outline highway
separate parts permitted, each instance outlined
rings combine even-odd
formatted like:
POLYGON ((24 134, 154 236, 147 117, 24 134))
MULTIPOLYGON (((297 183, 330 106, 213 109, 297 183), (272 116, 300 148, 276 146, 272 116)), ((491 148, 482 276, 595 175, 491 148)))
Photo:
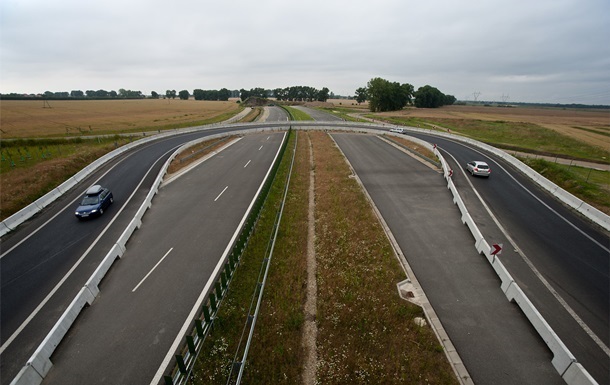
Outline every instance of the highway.
POLYGON ((475 384, 560 384, 564 383, 551 364, 546 346, 516 307, 508 302, 499 288, 494 272, 485 259, 474 248, 470 232, 461 222, 459 209, 452 202, 452 197, 441 174, 375 136, 354 134, 332 134, 371 197, 394 236, 462 359, 475 384))
POLYGON ((150 383, 167 355, 173 357, 174 341, 183 342, 181 328, 192 319, 189 315, 202 295, 208 281, 214 280, 212 273, 218 262, 230 249, 233 237, 271 166, 285 134, 249 134, 218 154, 160 189, 143 221, 142 227, 131 237, 126 253, 101 286, 102 294, 91 307, 87 308, 62 342, 62 346, 53 357, 53 367, 43 384, 123 384, 150 383))
MULTIPOLYGON (((227 128, 208 128, 198 132, 176 135, 139 146, 109 162, 36 216, 2 238, 0 260, 0 314, 1 338, 0 359, 1 385, 9 384, 50 330, 121 234, 143 201, 165 160, 182 144, 198 138, 229 131, 227 128), (73 212, 86 189, 93 184, 101 184, 108 187, 113 191, 115 202, 102 217, 87 221, 78 222, 73 212)), ((287 115, 279 107, 273 107, 275 119, 285 121, 287 115)))
MULTIPOLYGON (((608 346, 609 280, 608 234, 582 219, 505 164, 462 144, 427 134, 410 134, 439 145, 448 160, 453 162, 455 183, 486 238, 491 242, 504 244, 501 259, 531 300, 576 357, 600 383, 610 383, 609 357, 604 348, 608 346), (473 178, 460 172, 464 162, 474 159, 487 160, 493 168, 490 179, 473 178), (480 201, 479 195, 488 207, 489 212, 480 201)), ((164 139, 141 147, 112 161, 75 189, 16 231, 2 238, 1 270, 2 352, 0 358, 1 384, 8 384, 43 338, 133 216, 160 167, 171 151, 186 141, 227 130, 223 128, 164 139), (112 187, 116 202, 105 215, 97 220, 78 223, 72 212, 83 191, 96 182, 112 187), (20 327, 47 296, 48 301, 21 331, 20 327)), ((123 259, 102 283, 102 295, 79 318, 78 327, 70 331, 69 339, 76 338, 81 323, 103 301, 116 273, 138 256, 123 259)), ((161 258, 167 253, 166 260, 171 261, 177 249, 167 241, 168 248, 141 253, 148 258, 161 258)), ((56 367, 51 372, 59 373, 57 357, 70 357, 69 350, 60 349, 52 359, 56 367)), ((274 119, 281 121, 287 119, 278 107, 273 107, 274 119)), ((164 328, 156 331, 151 350, 166 332, 164 328)), ((181 225, 186 219, 174 216, 170 223, 181 225)), ((142 237, 144 225, 129 243, 128 253, 136 237, 142 237)), ((325 121, 324 113, 316 111, 315 120, 325 121)), ((164 191, 153 202, 154 209, 163 199, 164 191)), ((497 291, 490 294, 494 298, 501 293, 496 279, 497 291)), ((457 327, 456 339, 465 339, 457 327)), ((134 310, 147 305, 133 304, 134 310)), ((129 315, 115 314, 121 320, 129 315)), ((174 209, 166 213, 170 219, 174 209)), ((550 362, 550 352, 545 358, 550 362)))

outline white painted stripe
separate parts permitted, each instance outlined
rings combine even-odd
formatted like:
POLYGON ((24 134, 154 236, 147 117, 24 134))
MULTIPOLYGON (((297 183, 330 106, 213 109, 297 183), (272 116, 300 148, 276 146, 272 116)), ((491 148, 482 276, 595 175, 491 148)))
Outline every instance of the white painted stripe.
POLYGON ((260 151, 263 147, 263 145, 261 145, 261 146, 258 150, 260 151))
MULTIPOLYGON (((129 202, 133 197, 150 172, 161 158, 167 154, 175 150, 175 147, 161 156, 149 169, 119 211, 98 236, 90 246, 64 276, 26 319, 19 327, 5 342, 0 348, 0 355, 10 345, 47 303, 63 284, 82 262, 105 233, 112 225, 126 207, 129 202)), ((74 202, 70 202, 69 205, 73 203, 74 202)), ((43 226, 47 224, 48 220, 43 226)))
POLYGON ((245 164, 244 168, 246 168, 251 162, 251 160, 250 160, 245 164))
POLYGON ((131 292, 135 292, 139 287, 152 273, 159 265, 170 253, 173 249, 173 247, 172 246, 166 253, 148 273, 134 288, 131 292))
MULTIPOLYGON (((187 317, 181 329, 178 333, 172 345, 168 351, 163 361, 159 367, 157 372, 150 383, 150 385, 156 385, 160 382, 164 372, 170 363, 174 354, 187 332, 188 327, 195 318, 198 312, 202 311, 201 309, 206 296, 211 287, 214 283, 216 278, 226 262, 231 249, 255 203, 256 199, 259 195, 264 185, 270 174, 272 167, 270 166, 266 174, 243 217, 217 264, 191 311, 187 317)), ((273 165, 279 156, 282 144, 280 146, 271 165, 273 165)), ((288 135, 284 132, 284 141, 288 135)))
POLYGON ((228 186, 226 186, 215 199, 214 202, 216 202, 220 197, 228 188, 228 186))

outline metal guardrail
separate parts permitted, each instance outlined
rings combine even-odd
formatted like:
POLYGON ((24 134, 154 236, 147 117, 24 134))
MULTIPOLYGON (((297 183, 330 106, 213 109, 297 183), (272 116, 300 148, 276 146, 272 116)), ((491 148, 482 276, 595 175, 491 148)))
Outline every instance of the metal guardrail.
POLYGON ((175 363, 171 367, 170 372, 162 377, 167 385, 185 384, 189 378, 203 343, 213 325, 219 307, 227 292, 234 273, 238 265, 259 217, 280 164, 288 142, 288 136, 292 132, 290 128, 276 159, 262 189, 259 193, 255 203, 244 224, 228 258, 218 277, 200 313, 193 321, 194 325, 189 333, 185 336, 185 340, 174 357, 175 363))

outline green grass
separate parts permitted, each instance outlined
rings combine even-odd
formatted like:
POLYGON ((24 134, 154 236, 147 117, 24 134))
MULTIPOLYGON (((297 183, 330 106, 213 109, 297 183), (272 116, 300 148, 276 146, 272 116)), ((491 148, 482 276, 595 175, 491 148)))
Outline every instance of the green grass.
POLYGON ((540 159, 536 159, 526 158, 521 160, 542 175, 572 194, 588 203, 606 213, 610 213, 610 172, 574 166, 559 164, 540 159))
POLYGON ((368 120, 363 119, 354 117, 349 115, 355 113, 362 113, 363 111, 361 110, 343 107, 336 107, 332 108, 316 108, 320 110, 338 117, 345 121, 356 122, 368 122, 368 120))
POLYGON ((287 110, 292 117, 292 120, 299 121, 310 121, 314 119, 306 113, 298 109, 288 106, 282 106, 283 108, 287 110))
POLYGON ((39 164, 53 159, 69 157, 79 152, 86 148, 96 149, 104 147, 110 144, 118 147, 129 142, 131 139, 118 136, 101 138, 103 137, 91 139, 73 138, 69 139, 43 139, 39 140, 25 139, 6 141, 2 141, 0 152, 0 175, 15 170, 31 168, 39 164))
MULTIPOLYGON (((587 144, 543 127, 531 123, 461 119, 422 119, 391 117, 390 118, 384 117, 384 120, 398 124, 424 128, 435 128, 439 130, 463 135, 500 148, 512 150, 529 152, 544 155, 555 155, 575 159, 588 160, 596 162, 608 163, 609 153, 601 148, 587 144)), ((378 115, 367 115, 372 118, 379 119, 378 115)))
MULTIPOLYGON (((249 354, 244 380, 249 384, 286 383, 298 383, 301 369, 300 339, 303 316, 304 291, 299 290, 305 276, 303 250, 306 246, 307 206, 307 188, 302 187, 304 181, 294 178, 290 183, 297 186, 290 189, 273 257, 254 338, 249 354)), ((189 384, 226 384, 232 362, 246 318, 249 306, 272 230, 275 218, 281 199, 296 135, 292 135, 269 196, 255 230, 237 269, 228 293, 220 308, 212 331, 206 340, 194 370, 194 378, 189 384)))

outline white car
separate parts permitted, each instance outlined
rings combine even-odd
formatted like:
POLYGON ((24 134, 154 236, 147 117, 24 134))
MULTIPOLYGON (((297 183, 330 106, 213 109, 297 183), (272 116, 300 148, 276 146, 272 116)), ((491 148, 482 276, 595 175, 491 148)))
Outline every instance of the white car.
POLYGON ((404 129, 402 128, 392 128, 391 127, 390 132, 400 133, 404 133, 404 129))
POLYGON ((487 163, 482 161, 471 161, 466 164, 466 171, 470 172, 472 176, 478 176, 489 177, 491 173, 491 169, 487 163))

